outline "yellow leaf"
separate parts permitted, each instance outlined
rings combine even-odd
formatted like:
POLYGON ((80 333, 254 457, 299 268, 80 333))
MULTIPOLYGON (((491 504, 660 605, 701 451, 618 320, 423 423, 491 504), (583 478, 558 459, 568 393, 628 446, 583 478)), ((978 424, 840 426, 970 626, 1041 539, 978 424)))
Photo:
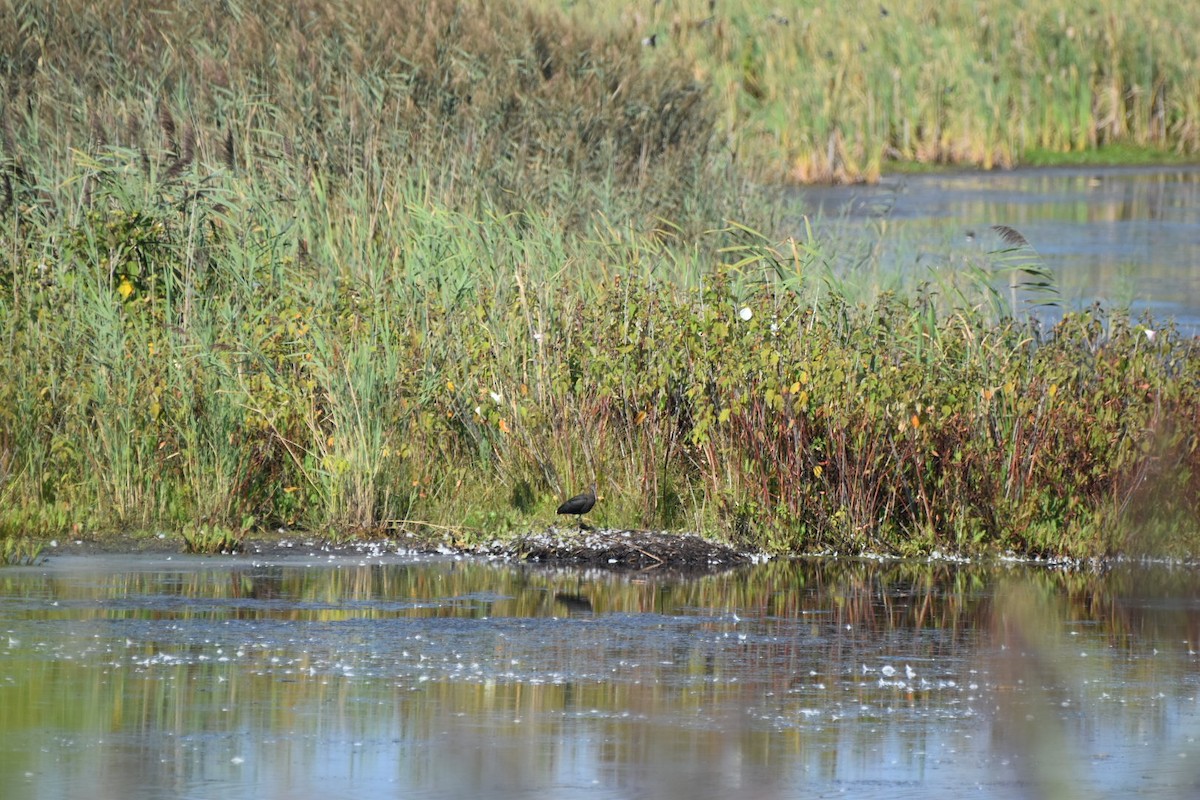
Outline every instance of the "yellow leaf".
POLYGON ((801 388, 801 382, 797 381, 793 383, 790 389, 791 394, 796 394, 800 392, 801 388))
POLYGON ((731 410, 728 408, 724 408, 719 414, 718 418, 718 422, 723 424, 729 420, 731 415, 731 410))
POLYGON ((1056 384, 1049 385, 1048 392, 1049 396, 1053 399, 1057 394, 1058 388, 1056 384))
POLYGON ((819 478, 823 475, 823 469, 821 465, 815 465, 813 468, 813 473, 814 477, 819 478))
POLYGON ((446 385, 447 390, 452 392, 455 391, 455 385, 452 380, 447 380, 446 385))
POLYGON ((643 410, 644 411, 639 412, 634 421, 634 425, 640 425, 644 422, 647 417, 647 412, 643 410))

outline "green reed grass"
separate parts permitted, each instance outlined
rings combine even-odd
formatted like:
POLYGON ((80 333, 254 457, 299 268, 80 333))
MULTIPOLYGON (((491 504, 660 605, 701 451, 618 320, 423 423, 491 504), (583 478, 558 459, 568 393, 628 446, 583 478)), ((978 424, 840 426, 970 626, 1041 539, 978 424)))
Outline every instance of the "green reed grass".
MULTIPOLYGON (((820 243, 770 243, 743 225, 712 233, 725 247, 681 251, 651 238, 606 240, 562 237, 549 219, 539 224, 495 215, 473 219, 422 200, 421 185, 394 185, 375 197, 388 216, 374 228, 361 191, 298 186, 308 222, 284 228, 247 179, 230 177, 221 208, 202 213, 212 257, 187 269, 172 259, 109 268, 130 248, 120 236, 84 259, 64 259, 54 243, 79 239, 59 222, 23 231, 22 246, 49 255, 41 294, 12 293, 33 261, 8 262, 4 319, 14 347, 5 372, 22 377, 7 392, 47 381, 55 390, 13 400, 40 424, 5 416, 6 462, 28 464, 4 486, 17 509, 65 502, 104 526, 195 524, 199 532, 241 529, 251 521, 365 531, 416 523, 510 527, 548 518, 557 500, 598 475, 608 500, 597 510, 599 522, 720 528, 749 545, 784 551, 867 547, 886 550, 1012 548, 1021 552, 1090 552, 1137 548, 1119 522, 1160 525, 1191 521, 1197 361, 1193 343, 1114 319, 1071 315, 1048 335, 988 310, 1005 307, 982 279, 974 294, 885 295, 853 306, 828 289, 820 243), (663 280, 666 264, 691 280, 663 280)), ((167 195, 135 210, 117 207, 79 218, 84 241, 99 242, 114 220, 153 218, 160 253, 186 253, 195 236, 194 211, 167 195)))
POLYGON ((655 34, 655 48, 645 47, 647 62, 684 56, 695 64, 696 73, 712 84, 732 149, 743 159, 770 173, 801 181, 873 179, 891 162, 1007 167, 1035 152, 1038 160, 1115 145, 1194 158, 1200 149, 1197 70, 1200 48, 1192 32, 1200 21, 1198 9, 1162 0, 1077 4, 1056 0, 992 6, 971 2, 944 3, 813 0, 789 5, 757 0, 667 0, 652 4, 590 0, 542 0, 542 6, 566 9, 577 20, 606 25, 635 42, 655 34))

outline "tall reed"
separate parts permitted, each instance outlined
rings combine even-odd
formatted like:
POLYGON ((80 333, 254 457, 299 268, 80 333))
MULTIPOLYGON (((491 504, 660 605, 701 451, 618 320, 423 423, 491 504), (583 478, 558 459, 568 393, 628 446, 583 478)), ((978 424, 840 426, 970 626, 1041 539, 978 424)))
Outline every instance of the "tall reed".
POLYGON ((771 174, 799 181, 849 181, 874 178, 893 162, 1002 167, 1116 144, 1194 159, 1200 148, 1200 129, 1196 115, 1200 46, 1192 33, 1200 22, 1200 10, 1164 0, 1079 4, 1049 0, 994 6, 957 2, 934 5, 916 0, 846 2, 826 0, 787 5, 761 0, 669 0, 659 3, 541 0, 541 6, 565 9, 577 20, 608 26, 635 42, 654 36, 655 48, 646 47, 647 62, 686 57, 713 86, 725 130, 739 159, 771 174))

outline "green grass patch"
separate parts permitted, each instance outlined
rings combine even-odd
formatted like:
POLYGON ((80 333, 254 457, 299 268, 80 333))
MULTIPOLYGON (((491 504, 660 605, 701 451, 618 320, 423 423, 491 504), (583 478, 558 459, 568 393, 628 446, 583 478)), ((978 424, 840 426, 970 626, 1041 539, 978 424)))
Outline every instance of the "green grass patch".
POLYGON ((1145 147, 1128 144, 1112 144, 1089 150, 1065 152, 1059 152, 1037 149, 1027 150, 1022 159, 1022 164, 1030 166, 1141 166, 1166 165, 1192 165, 1200 161, 1195 153, 1184 153, 1174 150, 1168 150, 1157 147, 1145 147))

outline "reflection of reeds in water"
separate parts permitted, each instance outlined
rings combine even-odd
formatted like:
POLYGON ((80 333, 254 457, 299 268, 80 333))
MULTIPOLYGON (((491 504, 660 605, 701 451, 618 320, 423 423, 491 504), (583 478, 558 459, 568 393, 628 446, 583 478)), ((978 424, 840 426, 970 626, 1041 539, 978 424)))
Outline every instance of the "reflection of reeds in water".
POLYGON ((349 742, 402 742, 400 753, 359 750, 361 763, 405 764, 417 771, 469 757, 455 778, 470 786, 546 779, 543 770, 597 765, 662 788, 720 781, 779 797, 800 770, 814 782, 881 779, 874 755, 892 748, 916 775, 937 757, 940 774, 963 770, 989 787, 1018 788, 1034 797, 1071 797, 1087 778, 1088 733, 1139 731, 1156 747, 1186 750, 1187 723, 1158 728, 1162 704, 1191 708, 1190 661, 1147 652, 1151 644, 1177 642, 1198 632, 1185 606, 1153 600, 1195 592, 1195 577, 1183 570, 1064 574, 1022 567, 983 569, 937 564, 817 561, 781 562, 690 580, 464 562, 313 566, 261 563, 184 569, 166 561, 154 570, 28 574, 24 597, 58 597, 59 607, 30 602, 27 621, 44 632, 34 642, 9 644, 4 660, 17 685, 3 712, 8 732, 44 730, 48 703, 61 730, 149 737, 146 744, 196 731, 254 731, 251 755, 308 770, 311 752, 349 742), (563 603, 592 609, 576 618, 562 615, 563 603))
POLYGON ((1066 687, 1075 682, 1053 655, 1065 650, 1061 636, 1063 609, 1055 596, 1017 581, 1001 584, 997 592, 993 625, 994 644, 989 667, 997 685, 996 704, 991 717, 992 737, 998 747, 1011 754, 1011 770, 1015 778, 1036 797, 1064 799, 1081 796, 1077 790, 1078 771, 1084 762, 1062 719, 1065 707, 1078 698, 1066 687))
MULTIPOLYGON (((1191 652, 1200 630, 1197 614, 1178 608, 1179 598, 1194 592, 1194 580, 1180 572, 1133 570, 1117 582, 1100 575, 1082 576, 1081 590, 1069 594, 1013 576, 997 584, 990 628, 992 642, 985 656, 986 669, 996 680, 995 704, 989 715, 993 742, 1012 757, 1005 768, 1031 796, 1050 798, 1088 797, 1096 781, 1090 774, 1096 762, 1110 759, 1095 735, 1111 715, 1111 703, 1152 706, 1191 690, 1178 684, 1177 665, 1156 665, 1158 657, 1175 662, 1180 645, 1191 652), (1073 638, 1093 620, 1105 626, 1106 638, 1073 638), (1161 613, 1148 598, 1176 607, 1181 613, 1161 613), (1090 688, 1098 683, 1106 688, 1102 693, 1090 688)), ((1200 726, 1185 721, 1180 724, 1133 726, 1129 731, 1109 732, 1108 737, 1144 739, 1145 748, 1119 770, 1128 787, 1138 784, 1137 774, 1153 770, 1156 784, 1171 786, 1187 797, 1200 788, 1200 770, 1179 759, 1192 756, 1200 726)))

